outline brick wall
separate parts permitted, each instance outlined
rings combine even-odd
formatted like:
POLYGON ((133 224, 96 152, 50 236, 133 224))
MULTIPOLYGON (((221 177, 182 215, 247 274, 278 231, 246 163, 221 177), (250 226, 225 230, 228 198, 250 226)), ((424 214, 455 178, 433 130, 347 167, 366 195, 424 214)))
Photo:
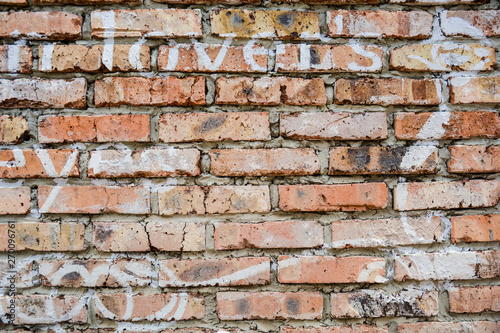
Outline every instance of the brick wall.
POLYGON ((500 14, 498 0, 25 0, 0 0, 0 288, 0 331, 35 332, 243 332, 320 333, 500 332, 500 177, 500 78, 497 61, 500 44, 500 14))

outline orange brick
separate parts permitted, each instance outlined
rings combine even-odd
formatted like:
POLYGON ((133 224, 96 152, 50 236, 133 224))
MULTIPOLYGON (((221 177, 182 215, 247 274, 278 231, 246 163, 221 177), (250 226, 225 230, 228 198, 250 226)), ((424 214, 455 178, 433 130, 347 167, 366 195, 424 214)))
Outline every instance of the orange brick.
POLYGON ((29 134, 29 130, 26 118, 20 116, 16 116, 0 115, 0 144, 8 144, 19 143, 25 139, 29 134))
POLYGON ((466 216, 457 216, 451 217, 452 228, 451 231, 451 239, 452 243, 465 242, 477 242, 500 241, 500 215, 468 215, 466 216))
POLYGON ((454 104, 486 103, 500 103, 500 93, 498 88, 500 85, 500 77, 455 77, 450 79, 450 102, 454 104))
POLYGON ((468 321, 466 322, 432 322, 410 323, 403 323, 398 326, 398 333, 423 333, 446 332, 465 332, 488 333, 494 333, 500 331, 500 321, 495 322, 491 321, 468 321))
POLYGON ((317 4, 332 5, 345 5, 366 4, 377 4, 379 0, 271 0, 271 2, 288 3, 304 3, 313 5, 317 4))
POLYGON ((1 0, 0 3, 0 5, 5 6, 27 6, 28 4, 27 0, 1 0))
POLYGON ((30 189, 29 187, 13 187, 11 188, 0 188, 0 215, 25 214, 29 213, 31 200, 30 189))
POLYGON ((0 178, 40 178, 79 177, 78 162, 79 158, 78 150, 63 149, 59 150, 55 149, 22 150, 16 149, 14 150, 4 150, 0 151, 0 178))
POLYGON ((377 327, 373 325, 354 325, 352 326, 329 326, 311 327, 295 328, 287 326, 281 327, 280 333, 354 333, 358 332, 367 333, 387 333, 389 332, 387 327, 377 327))
POLYGON ((26 46, 14 45, 2 45, 0 48, 0 73, 23 73, 27 74, 32 72, 32 65, 33 67, 32 59, 33 57, 31 48, 26 46))
POLYGON ((451 173, 489 173, 500 172, 500 146, 449 146, 448 148, 451 154, 451 157, 448 164, 448 171, 451 173))
POLYGON ((150 251, 150 242, 148 238, 148 234, 144 225, 136 222, 123 223, 113 222, 93 222, 93 238, 92 242, 98 251, 105 252, 139 252, 150 251))
MULTIPOLYGON (((262 0, 207 0, 155 0, 153 1, 158 2, 172 4, 197 4, 216 3, 232 5, 241 4, 260 4, 262 0)), ((170 330, 165 331, 166 332, 170 330)))
POLYGON ((127 5, 140 5, 142 2, 142 0, 33 0, 33 4, 38 5, 89 5, 87 6, 96 5, 116 5, 120 4, 127 5))
POLYGON ((168 222, 159 222, 157 223, 151 222, 146 223, 146 229, 151 245, 152 250, 161 251, 188 251, 190 252, 205 251, 205 225, 202 223, 190 223, 168 222))
POLYGON ((444 11, 440 13, 441 28, 445 36, 461 36, 477 38, 500 36, 500 10, 469 10, 465 11, 461 10, 455 10, 451 11, 444 11))
POLYGON ((473 313, 496 312, 500 312, 500 304, 498 301, 500 298, 500 286, 492 285, 494 286, 462 287, 452 288, 448 289, 449 303, 449 311, 452 313, 473 313))

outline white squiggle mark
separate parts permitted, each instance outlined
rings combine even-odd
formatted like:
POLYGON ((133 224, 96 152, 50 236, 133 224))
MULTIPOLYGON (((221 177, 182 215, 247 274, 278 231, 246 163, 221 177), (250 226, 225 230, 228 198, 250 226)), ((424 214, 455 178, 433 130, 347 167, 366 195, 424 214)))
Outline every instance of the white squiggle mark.
POLYGON ((441 27, 443 32, 447 35, 462 35, 473 38, 484 39, 487 44, 491 46, 491 42, 487 40, 483 32, 479 29, 472 25, 467 21, 461 18, 457 17, 448 17, 448 11, 443 11, 445 12, 440 13, 441 27))
POLYGON ((45 170, 50 177, 55 178, 66 178, 69 174, 74 165, 75 162, 78 155, 78 150, 72 151, 63 168, 59 174, 57 172, 50 156, 47 150, 43 149, 36 149, 35 152, 42 164, 45 170))
POLYGON ((129 61, 132 67, 133 67, 137 70, 142 70, 143 68, 141 60, 141 50, 142 46, 145 42, 145 37, 142 37, 141 39, 132 45, 130 47, 128 57, 129 55, 129 61))
POLYGON ((115 28, 115 15, 114 11, 105 11, 101 12, 97 12, 96 16, 101 18, 102 24, 104 30, 103 37, 105 38, 102 56, 102 62, 106 68, 110 71, 112 71, 113 65, 114 40, 115 28))
POLYGON ((268 56, 268 50, 260 45, 254 48, 255 44, 255 40, 251 40, 247 42, 243 48, 243 54, 245 62, 251 67, 253 71, 260 72, 265 72, 267 71, 267 67, 260 66, 255 60, 254 57, 256 55, 264 55, 268 56))
POLYGON ((365 47, 358 45, 351 45, 352 49, 358 54, 364 57, 369 58, 372 62, 372 66, 362 66, 354 62, 348 63, 348 68, 353 71, 378 71, 382 69, 382 59, 375 53, 369 50, 365 47))
POLYGON ((48 45, 43 45, 42 54, 41 69, 39 70, 47 72, 52 70, 52 59, 54 48, 54 44, 50 44, 48 45))
POLYGON ((46 213, 53 204, 58 195, 62 189, 62 186, 54 186, 48 196, 44 203, 40 208, 40 212, 42 213, 46 213))
POLYGON ((14 157, 14 161, 0 161, 0 167, 14 168, 17 167, 24 167, 26 164, 26 162, 24 154, 22 150, 17 148, 12 150, 12 152, 14 157))
POLYGON ((18 45, 10 45, 8 46, 7 57, 7 65, 8 71, 14 73, 14 72, 18 72, 20 67, 20 46, 18 45))
POLYGON ((369 277, 374 273, 378 275, 375 276, 375 282, 378 283, 383 283, 387 281, 387 280, 384 276, 380 276, 377 272, 381 270, 384 271, 385 267, 385 260, 383 261, 376 261, 369 264, 359 273, 358 277, 357 282, 364 282, 369 281, 369 277))
POLYGON ((205 49, 210 46, 209 44, 199 43, 197 41, 193 41, 193 45, 194 49, 197 54, 198 58, 198 64, 199 70, 207 69, 209 71, 218 71, 223 62, 225 58, 230 46, 232 42, 232 37, 226 38, 220 48, 215 60, 212 62, 205 49))

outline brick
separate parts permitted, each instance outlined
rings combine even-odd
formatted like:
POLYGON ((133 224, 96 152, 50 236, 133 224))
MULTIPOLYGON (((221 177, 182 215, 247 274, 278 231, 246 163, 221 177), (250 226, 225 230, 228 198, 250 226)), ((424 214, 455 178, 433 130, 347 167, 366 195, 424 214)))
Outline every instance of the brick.
POLYGON ((30 209, 31 198, 30 189, 29 187, 14 187, 10 188, 0 188, 0 215, 22 214, 23 215, 28 213, 30 209))
POLYGON ((399 105, 436 105, 442 103, 441 90, 441 81, 433 79, 384 78, 365 78, 361 79, 338 79, 335 84, 335 104, 358 104, 399 105))
POLYGON ((498 301, 500 298, 500 286, 492 286, 464 287, 450 288, 448 289, 449 303, 449 311, 452 313, 473 313, 496 312, 500 312, 500 304, 498 301))
POLYGON ((473 322, 467 321, 469 322, 432 322, 410 323, 403 323, 398 326, 398 333, 417 333, 450 332, 465 332, 488 333, 494 333, 500 331, 500 322, 486 321, 477 321, 473 322))
POLYGON ((461 36, 477 38, 500 36, 500 10, 469 10, 465 11, 459 10, 453 11, 444 11, 440 13, 441 28, 445 36, 461 36))
POLYGON ((39 208, 41 213, 72 214, 94 214, 107 213, 130 214, 150 214, 150 197, 149 188, 137 186, 120 187, 116 186, 38 186, 38 200, 39 208))
POLYGON ((125 177, 159 177, 182 176, 196 176, 200 174, 200 151, 196 149, 157 149, 152 149, 132 151, 128 150, 98 150, 90 152, 90 158, 88 161, 88 177, 108 178, 125 177))
POLYGON ((374 318, 381 317, 426 317, 438 315, 438 292, 424 292, 415 290, 409 291, 402 291, 395 293, 391 293, 381 290, 365 289, 351 292, 337 293, 331 293, 331 298, 332 310, 331 315, 335 318, 357 318, 370 317, 374 318))
POLYGON ((455 71, 488 71, 494 69, 496 62, 495 52, 494 48, 483 46, 480 44, 416 44, 414 45, 407 45, 390 51, 390 60, 391 68, 396 70, 409 72, 418 71, 446 72, 455 71))
POLYGON ((27 6, 28 4, 27 0, 1 0, 0 3, 0 5, 5 6, 27 6))
POLYGON ((500 103, 500 92, 498 87, 500 86, 500 77, 455 77, 450 79, 450 102, 454 104, 486 103, 500 103))
POLYGON ((353 113, 323 112, 319 113, 301 112, 302 113, 280 114, 280 132, 281 136, 296 140, 374 140, 387 138, 387 122, 385 112, 353 113))
POLYGON ((274 292, 218 292, 216 297, 217 303, 217 312, 219 319, 224 320, 275 319, 291 319, 304 320, 321 319, 323 308, 323 298, 321 292, 286 292, 282 293, 274 292))
POLYGON ((256 38, 273 39, 298 40, 319 39, 320 30, 318 13, 311 11, 287 11, 265 10, 231 9, 216 9, 211 12, 210 18, 212 35, 223 37, 230 36, 241 38, 256 38))
POLYGON ((479 242, 500 241, 500 215, 477 215, 457 216, 451 217, 452 228, 451 229, 451 243, 466 242, 479 242))
POLYGON ((158 191, 159 211, 160 215, 172 215, 179 214, 183 215, 194 214, 257 213, 270 212, 270 205, 269 188, 266 186, 209 186, 205 187, 197 186, 169 186, 158 191))
POLYGON ((476 137, 496 138, 500 137, 500 121, 497 114, 493 112, 483 111, 467 111, 465 112, 434 112, 412 113, 408 112, 396 114, 394 122, 395 135, 398 139, 409 140, 416 140, 421 139, 426 140, 449 139, 466 139, 476 137), (481 123, 481 127, 476 125, 481 123))
POLYGON ((14 45, 2 45, 0 48, 0 73, 23 73, 27 74, 32 72, 32 59, 33 57, 31 48, 26 46, 14 45))
POLYGON ((150 242, 144 225, 137 222, 122 223, 116 222, 93 222, 93 238, 92 242, 98 251, 105 252, 139 252, 150 251, 150 242))
POLYGON ((232 77, 230 78, 222 77, 217 79, 216 84, 216 104, 245 105, 263 105, 270 106, 283 104, 288 105, 325 105, 327 101, 326 92, 324 82, 321 78, 306 79, 298 78, 274 77, 252 78, 254 77, 232 77))
MULTIPOLYGON (((155 0, 153 1, 158 2, 172 4, 204 4, 209 3, 226 4, 230 5, 243 4, 260 4, 262 0, 207 0, 155 0)), ((168 331, 171 331, 167 329, 164 333, 168 331)))
POLYGON ((335 147, 330 149, 329 170, 329 174, 334 175, 373 174, 414 174, 437 173, 438 167, 438 148, 429 146, 394 147, 380 147, 364 146, 362 147, 335 147))
POLYGON ((80 38, 81 34, 83 18, 81 16, 72 14, 66 12, 50 11, 43 11, 35 12, 22 11, 18 12, 0 12, 0 21, 4 23, 0 27, 0 38, 13 38, 18 39, 20 38, 32 40, 72 40, 80 38))
POLYGON ((91 12, 91 22, 92 36, 97 38, 122 37, 174 38, 177 37, 202 37, 201 24, 201 10, 173 9, 138 9, 134 10, 118 9, 120 10, 98 11, 91 12))
POLYGON ((283 283, 318 284, 345 283, 382 283, 386 282, 385 273, 385 259, 376 257, 349 256, 343 257, 313 256, 304 256, 298 257, 284 256, 280 256, 278 263, 278 282, 283 283))
POLYGON ((388 194, 386 185, 383 183, 367 183, 363 184, 346 184, 324 185, 278 185, 279 197, 279 206, 281 210, 286 211, 363 211, 371 209, 382 209, 387 207, 388 194))
POLYGON ((448 164, 448 171, 451 173, 489 173, 500 172, 500 146, 449 146, 448 149, 450 151, 451 157, 448 164))
POLYGON ((327 12, 328 36, 333 37, 384 38, 413 39, 423 39, 431 37, 432 32, 433 14, 423 11, 388 11, 378 10, 374 11, 368 10, 363 11, 347 10, 333 10, 327 12))
POLYGON ((387 327, 377 327, 373 325, 355 325, 353 326, 328 326, 312 327, 308 327, 294 328, 289 326, 285 326, 281 328, 280 333, 354 333, 358 332, 365 333, 387 333, 389 332, 387 327))
POLYGON ((160 71, 200 72, 205 72, 209 73, 216 72, 243 73, 263 73, 267 72, 268 50, 259 44, 250 44, 243 46, 238 46, 218 45, 202 43, 197 43, 193 44, 162 45, 159 49, 158 60, 158 67, 160 71))
POLYGON ((490 207, 496 205, 500 198, 500 181, 494 180, 473 180, 465 181, 437 182, 423 183, 417 182, 397 184, 394 189, 394 209, 400 211, 427 209, 458 209, 484 207, 490 207))
MULTIPOLYGON (((197 328, 188 327, 190 328, 186 328, 168 329, 160 332, 163 333, 217 333, 221 331, 220 329, 197 328)), ((234 333, 241 333, 245 332, 252 333, 258 333, 261 331, 231 329, 225 328, 224 328, 223 332, 234 333)))
POLYGON ((294 175, 311 175, 318 174, 320 170, 320 163, 314 149, 298 149, 277 148, 273 149, 212 149, 210 152, 210 172, 215 175, 220 176, 264 176, 271 175, 275 176, 294 175))
POLYGON ((257 224, 241 223, 214 223, 214 230, 215 250, 228 250, 248 248, 260 248, 264 249, 285 248, 311 248, 318 247, 323 245, 323 228, 318 222, 312 221, 281 221, 277 222, 266 222, 257 224))
POLYGON ((43 116, 39 118, 38 139, 40 143, 92 142, 146 142, 150 141, 150 119, 148 114, 138 114, 134 115, 114 115, 92 116, 43 116))
POLYGON ((114 294, 97 293, 96 298, 96 313, 99 318, 116 320, 121 321, 137 321, 141 320, 154 321, 164 321, 198 319, 203 319, 205 312, 204 297, 195 294, 179 293, 169 293, 146 295, 131 295, 122 293, 114 294))
POLYGON ((95 103, 97 107, 126 105, 139 106, 162 106, 173 105, 177 106, 200 105, 205 104, 205 78, 199 77, 175 78, 177 77, 157 78, 133 77, 109 77, 95 81, 95 103))
POLYGON ((43 72, 88 72, 93 73, 122 71, 122 72, 150 70, 150 50, 149 46, 143 45, 138 46, 132 45, 113 45, 109 48, 103 45, 83 46, 85 45, 41 45, 39 48, 39 70, 43 72))
POLYGON ((269 113, 265 112, 254 112, 203 113, 185 113, 179 114, 169 113, 161 115, 159 119, 159 135, 160 141, 169 142, 217 141, 231 140, 234 141, 266 141, 271 139, 270 130, 269 113))
POLYGON ((174 259, 160 261, 159 283, 160 287, 180 287, 203 286, 233 286, 256 285, 270 284, 270 258, 253 258, 247 257, 245 258, 202 259, 190 259, 186 260, 174 259))
POLYGON ((146 225, 146 230, 148 234, 152 250, 161 251, 174 251, 193 252, 204 251, 206 247, 205 242, 206 235, 205 226, 203 223, 192 223, 164 222, 160 223, 148 222, 146 225))
POLYGON ((152 269, 151 262, 147 260, 127 259, 108 260, 102 259, 89 259, 81 260, 44 260, 39 263, 39 272, 42 285, 52 287, 116 287, 139 286, 146 286, 151 283, 152 269))
POLYGON ((431 244, 442 240, 441 223, 441 219, 436 216, 431 217, 416 217, 418 218, 407 217, 388 219, 360 220, 343 220, 331 222, 332 241, 331 248, 349 248, 392 247, 404 245, 423 244, 431 244))
POLYGON ((314 5, 318 4, 333 5, 345 5, 366 4, 377 4, 379 0, 271 0, 271 2, 288 3, 304 3, 314 5))
POLYGON ((81 78, 67 80, 49 79, 20 79, 12 80, 0 79, 0 108, 70 108, 81 109, 86 107, 86 80, 81 78))
POLYGON ((121 4, 128 5, 140 5, 142 2, 142 0, 33 0, 33 4, 38 5, 86 5, 90 6, 95 5, 117 5, 121 4))
POLYGON ((33 261, 28 260, 20 265, 8 259, 3 259, 5 260, 0 260, 0 290, 8 291, 15 288, 18 289, 25 288, 29 288, 35 286, 35 284, 32 279, 37 275, 33 268, 33 261))
POLYGON ((276 57, 276 68, 278 72, 333 72, 370 72, 379 73, 382 69, 382 61, 383 49, 377 46, 345 45, 326 45, 286 44, 277 46, 276 57))
POLYGON ((26 118, 19 116, 0 115, 0 144, 10 144, 19 143, 26 139, 29 134, 29 130, 26 118))
MULTIPOLYGON (((85 225, 81 223, 64 223, 50 222, 38 223, 16 222, 14 228, 16 237, 15 250, 20 251, 27 250, 48 252, 83 251, 85 248, 84 239, 85 225)), ((1 242, 0 251, 4 252, 8 250, 8 224, 0 224, 0 238, 1 242)))
POLYGON ((64 149, 47 149, 25 150, 15 149, 13 150, 4 150, 0 151, 0 178, 48 178, 71 177, 79 177, 78 160, 78 150, 64 149))

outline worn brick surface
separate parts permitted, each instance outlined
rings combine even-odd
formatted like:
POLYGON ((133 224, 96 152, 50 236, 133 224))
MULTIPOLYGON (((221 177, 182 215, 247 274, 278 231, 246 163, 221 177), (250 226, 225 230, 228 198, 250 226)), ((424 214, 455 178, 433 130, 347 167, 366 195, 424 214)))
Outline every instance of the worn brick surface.
POLYGON ((79 164, 78 150, 62 149, 47 149, 25 150, 16 149, 12 150, 4 150, 0 151, 0 178, 48 178, 71 177, 79 177, 78 163, 79 164))
POLYGON ((456 104, 481 103, 500 103, 500 77, 454 77, 449 80, 450 84, 450 102, 456 104))
POLYGON ((30 187, 13 187, 11 188, 0 188, 0 215, 21 214, 27 214, 30 209, 30 204, 31 200, 30 195, 30 187))
POLYGON ((500 10, 479 10, 475 11, 455 10, 453 11, 443 11, 440 15, 441 27, 445 36, 459 36, 479 38, 498 36, 500 35, 500 10))
POLYGON ((453 243, 462 242, 477 242, 500 241, 500 215, 496 214, 497 215, 477 215, 457 216, 451 217, 452 228, 451 229, 451 240, 453 243))
POLYGON ((36 273, 33 268, 33 261, 29 262, 20 269, 15 270, 16 268, 16 263, 8 260, 8 259, 0 260, 0 287, 4 290, 10 290, 8 289, 15 286, 17 289, 28 288, 35 286, 33 279, 36 275, 36 273))
POLYGON ((25 118, 20 116, 16 116, 0 115, 0 144, 9 144, 18 143, 22 141, 25 136, 29 133, 29 130, 27 122, 25 118))
POLYGON ((492 285, 494 286, 464 287, 457 287, 448 289, 449 303, 449 308, 451 313, 473 313, 496 312, 500 312, 500 305, 498 301, 500 294, 500 286, 492 285))
POLYGON ((497 332, 500 328, 500 322, 488 321, 469 321, 465 322, 436 322, 414 323, 406 323, 398 325, 398 333, 418 333, 445 332, 466 332, 491 333, 497 332))
POLYGON ((455 146, 448 146, 451 156, 448 166, 449 172, 458 173, 489 173, 500 172, 500 146, 455 146))
POLYGON ((31 73, 33 64, 32 61, 33 57, 31 48, 26 46, 12 45, 2 45, 0 48, 0 73, 31 73))
POLYGON ((285 326, 281 328, 280 332, 283 333, 353 333, 357 332, 370 333, 388 333, 388 328, 377 327, 374 325, 359 325, 349 326, 345 325, 343 326, 330 326, 312 327, 308 327, 294 328, 289 326, 285 326))

